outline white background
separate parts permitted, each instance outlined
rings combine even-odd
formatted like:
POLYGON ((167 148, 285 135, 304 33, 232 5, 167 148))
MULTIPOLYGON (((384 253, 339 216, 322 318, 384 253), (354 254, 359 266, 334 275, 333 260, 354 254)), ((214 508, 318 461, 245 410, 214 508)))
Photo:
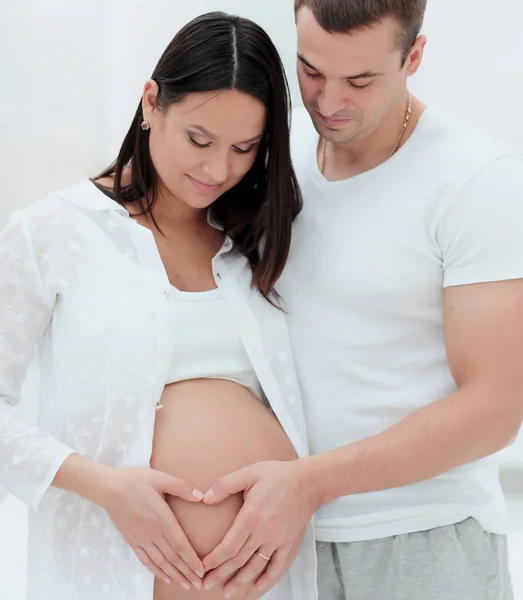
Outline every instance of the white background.
MULTIPOLYGON (((219 9, 251 17, 265 27, 275 41, 286 64, 295 103, 300 103, 294 71, 295 35, 291 0, 27 0, 0 0, 0 173, 2 181, 2 199, 0 205, 0 226, 12 208, 41 197, 45 192, 66 186, 80 178, 94 174, 113 158, 139 101, 142 85, 151 73, 160 54, 178 29, 189 19, 203 12, 219 9)), ((478 123, 497 134, 523 153, 523 40, 521 33, 523 2, 519 0, 429 0, 425 30, 429 39, 424 67, 412 81, 412 88, 424 101, 441 105, 478 123)))

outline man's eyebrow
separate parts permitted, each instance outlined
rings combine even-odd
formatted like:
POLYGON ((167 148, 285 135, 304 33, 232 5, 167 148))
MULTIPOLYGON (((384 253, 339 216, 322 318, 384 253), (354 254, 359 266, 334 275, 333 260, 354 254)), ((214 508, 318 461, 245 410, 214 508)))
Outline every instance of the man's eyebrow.
MULTIPOLYGON (((216 139, 217 136, 208 130, 204 127, 200 125, 192 124, 190 127, 198 130, 212 139, 216 139)), ((264 134, 260 134, 249 139, 238 143, 239 144, 244 144, 253 143, 261 140, 264 134)))
MULTIPOLYGON (((353 80, 366 79, 382 76, 384 75, 383 73, 368 71, 353 75, 345 76, 343 79, 353 80)), ((310 69, 315 71, 319 73, 320 71, 313 65, 302 56, 303 55, 298 54, 298 59, 306 66, 310 69)))
POLYGON ((344 78, 350 80, 367 79, 372 78, 379 77, 384 75, 384 73, 374 72, 370 71, 366 71, 352 76, 347 76, 344 78))
POLYGON ((298 52, 297 56, 298 58, 304 65, 313 70, 319 72, 317 68, 315 67, 300 54, 298 52))

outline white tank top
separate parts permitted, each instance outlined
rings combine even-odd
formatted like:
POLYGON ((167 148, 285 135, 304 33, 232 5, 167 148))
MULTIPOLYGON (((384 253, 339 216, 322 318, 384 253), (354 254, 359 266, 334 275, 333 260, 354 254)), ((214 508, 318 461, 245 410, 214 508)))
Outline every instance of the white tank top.
POLYGON ((183 292, 173 287, 171 296, 175 305, 176 323, 176 336, 175 349, 167 383, 173 383, 196 378, 213 378, 233 381, 247 388, 261 400, 262 395, 261 387, 243 344, 232 312, 219 289, 202 292, 183 292))

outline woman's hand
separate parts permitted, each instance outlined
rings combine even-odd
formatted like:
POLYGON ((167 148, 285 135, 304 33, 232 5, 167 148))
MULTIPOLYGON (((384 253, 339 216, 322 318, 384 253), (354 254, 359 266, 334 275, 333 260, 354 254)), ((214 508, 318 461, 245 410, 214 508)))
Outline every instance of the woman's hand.
POLYGON ((178 582, 187 590, 193 588, 201 590, 204 573, 203 564, 193 549, 165 499, 166 495, 175 496, 189 502, 200 502, 204 495, 187 481, 147 468, 121 468, 111 467, 105 473, 97 503, 105 509, 116 527, 145 566, 157 577, 162 579, 167 583, 178 582))
POLYGON ((116 527, 144 565, 156 576, 169 583, 176 579, 185 589, 201 588, 204 571, 203 564, 196 554, 166 501, 164 496, 171 495, 196 504, 202 500, 203 494, 187 481, 149 468, 123 468, 108 466, 74 453, 66 459, 56 474, 51 486, 80 495, 105 509, 116 527))

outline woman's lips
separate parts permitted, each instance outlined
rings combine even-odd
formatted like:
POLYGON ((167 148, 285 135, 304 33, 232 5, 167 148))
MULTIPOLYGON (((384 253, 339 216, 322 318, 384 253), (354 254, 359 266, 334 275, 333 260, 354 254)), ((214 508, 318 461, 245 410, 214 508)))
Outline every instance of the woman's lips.
POLYGON ((213 193, 219 190, 222 184, 218 183, 209 184, 199 180, 189 175, 188 177, 192 184, 200 191, 204 193, 213 193))

